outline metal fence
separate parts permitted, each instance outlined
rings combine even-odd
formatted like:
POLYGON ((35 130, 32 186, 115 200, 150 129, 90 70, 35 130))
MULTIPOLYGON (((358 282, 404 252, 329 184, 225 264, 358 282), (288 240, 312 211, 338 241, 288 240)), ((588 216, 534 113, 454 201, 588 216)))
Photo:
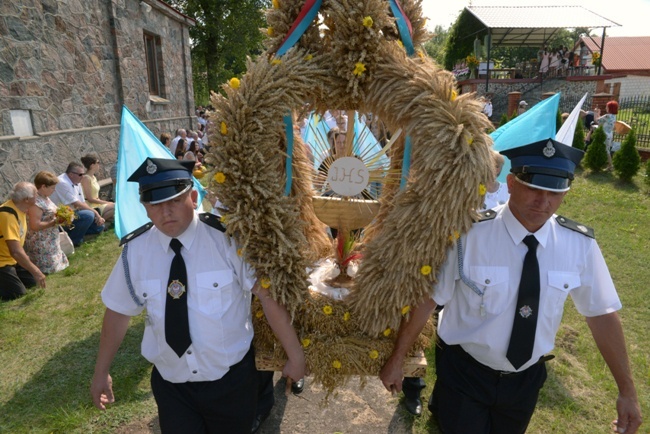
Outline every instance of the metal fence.
MULTIPOLYGON (((644 95, 619 99, 619 111, 617 115, 617 119, 626 123, 635 129, 637 140, 637 147, 650 148, 650 95, 644 95)), ((580 98, 568 96, 569 97, 562 96, 560 102, 560 112, 570 112, 578 102, 580 98)), ((582 108, 587 108, 592 107, 592 97, 588 96, 582 108)), ((614 134, 614 141, 620 141, 624 140, 624 136, 614 134)))

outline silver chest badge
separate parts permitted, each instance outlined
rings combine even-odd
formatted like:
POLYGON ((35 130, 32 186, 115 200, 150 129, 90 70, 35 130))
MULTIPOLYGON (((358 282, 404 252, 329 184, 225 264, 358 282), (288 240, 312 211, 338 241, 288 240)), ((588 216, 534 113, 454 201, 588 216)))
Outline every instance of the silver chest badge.
POLYGON ((173 280, 169 285, 167 289, 168 294, 174 299, 179 299, 185 292, 185 286, 178 280, 173 280))
POLYGON ((528 305, 524 305, 519 309, 519 313, 523 318, 527 318, 532 315, 533 311, 532 310, 528 305))
POLYGON ((157 172, 157 165, 155 164, 150 160, 148 160, 146 169, 147 173, 151 175, 157 172))
POLYGON ((552 142, 549 141, 543 150, 543 155, 548 158, 549 158, 553 157, 556 151, 556 150, 553 145, 552 142))

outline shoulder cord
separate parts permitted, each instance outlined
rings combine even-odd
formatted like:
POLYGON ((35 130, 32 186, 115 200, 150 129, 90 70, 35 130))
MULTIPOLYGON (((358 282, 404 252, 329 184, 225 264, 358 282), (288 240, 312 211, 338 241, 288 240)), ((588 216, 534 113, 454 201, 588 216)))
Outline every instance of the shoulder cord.
POLYGON ((464 275, 463 268, 463 248, 460 236, 457 241, 458 259, 458 268, 460 279, 474 292, 481 297, 480 312, 481 316, 485 316, 484 297, 485 291, 480 290, 473 281, 471 281, 468 277, 464 275))
POLYGON ((130 272, 127 257, 128 248, 128 244, 125 244, 122 251, 121 255, 125 276, 125 278, 129 292, 133 300, 137 306, 144 306, 144 303, 140 301, 136 294, 132 284, 132 281, 130 277, 130 272))

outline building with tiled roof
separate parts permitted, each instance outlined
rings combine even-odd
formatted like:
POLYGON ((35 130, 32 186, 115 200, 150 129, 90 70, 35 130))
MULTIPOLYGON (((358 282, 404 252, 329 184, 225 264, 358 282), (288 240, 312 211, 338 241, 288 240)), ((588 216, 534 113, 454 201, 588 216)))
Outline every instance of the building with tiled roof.
MULTIPOLYGON (((611 86, 610 92, 621 98, 625 97, 644 96, 650 95, 650 36, 612 37, 607 36, 605 40, 602 52, 602 73, 612 77, 605 82, 611 86)), ((577 44, 575 50, 579 52, 580 42, 584 43, 589 53, 588 58, 590 63, 592 53, 601 52, 602 41, 601 37, 583 36, 577 44)))

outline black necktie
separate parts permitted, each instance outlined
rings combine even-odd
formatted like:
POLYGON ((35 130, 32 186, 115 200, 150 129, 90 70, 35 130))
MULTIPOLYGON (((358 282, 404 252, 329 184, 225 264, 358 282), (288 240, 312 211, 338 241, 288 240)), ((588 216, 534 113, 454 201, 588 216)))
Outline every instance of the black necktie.
POLYGON ((527 235, 523 241, 529 248, 524 260, 511 336, 506 356, 513 366, 517 369, 530 360, 533 350, 539 307, 540 285, 540 277, 539 266, 536 253, 538 242, 533 235, 527 235))
POLYGON ((191 343, 188 315, 187 302, 187 272, 184 260, 181 254, 182 243, 177 239, 173 238, 170 242, 170 247, 174 251, 175 255, 171 263, 167 291, 165 311, 165 332, 166 340, 169 345, 176 353, 180 358, 191 343))

